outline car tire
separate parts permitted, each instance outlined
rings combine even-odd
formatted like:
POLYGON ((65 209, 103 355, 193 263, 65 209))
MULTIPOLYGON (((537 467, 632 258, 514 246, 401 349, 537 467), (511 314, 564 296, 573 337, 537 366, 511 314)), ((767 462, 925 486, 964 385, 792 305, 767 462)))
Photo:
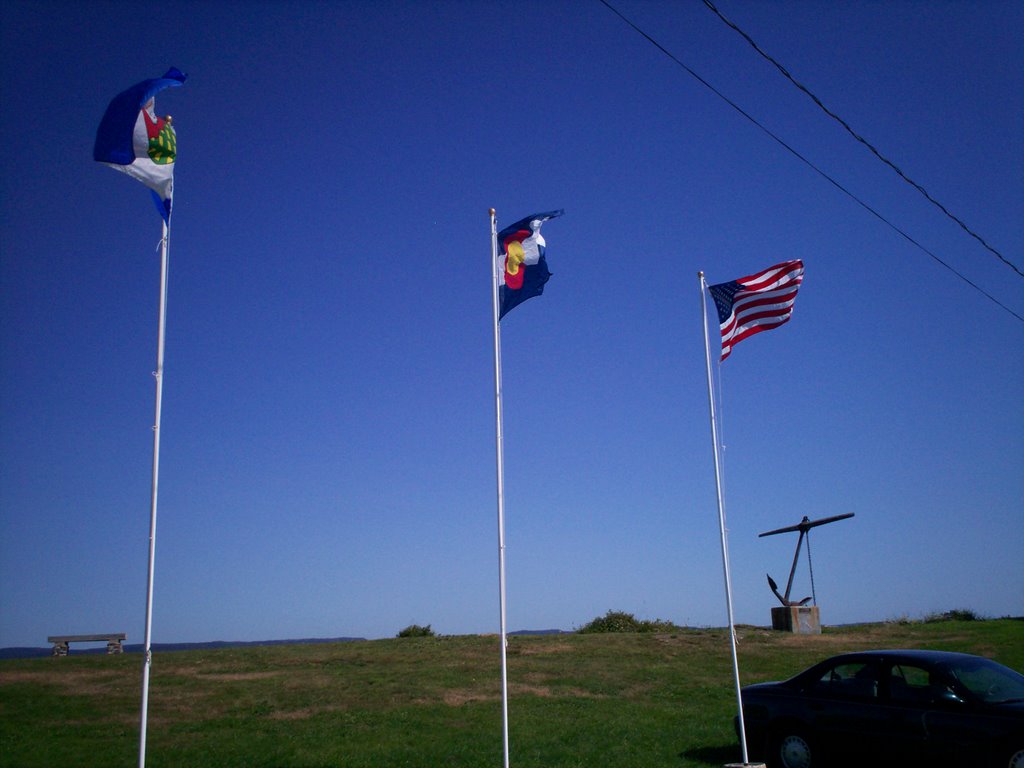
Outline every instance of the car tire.
POLYGON ((814 741, 805 729, 796 727, 778 729, 771 746, 770 763, 774 768, 815 768, 819 761, 815 758, 814 741))
POLYGON ((1024 768, 1024 749, 1020 749, 1010 752, 1007 762, 1006 761, 1007 768, 1024 768))

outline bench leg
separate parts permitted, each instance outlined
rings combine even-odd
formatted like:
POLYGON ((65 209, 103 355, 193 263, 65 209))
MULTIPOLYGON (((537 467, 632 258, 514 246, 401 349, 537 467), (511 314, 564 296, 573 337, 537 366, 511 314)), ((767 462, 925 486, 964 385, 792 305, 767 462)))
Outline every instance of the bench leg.
POLYGON ((123 653, 122 641, 118 640, 112 640, 107 642, 107 654, 118 654, 123 653))
POLYGON ((54 657, 67 656, 69 651, 69 645, 66 641, 62 643, 55 643, 51 652, 51 655, 54 657))

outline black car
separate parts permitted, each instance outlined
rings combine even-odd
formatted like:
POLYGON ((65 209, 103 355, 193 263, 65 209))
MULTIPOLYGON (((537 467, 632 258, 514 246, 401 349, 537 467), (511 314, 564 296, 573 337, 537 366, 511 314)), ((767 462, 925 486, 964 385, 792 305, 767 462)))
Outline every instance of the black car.
POLYGON ((888 766, 956 766, 964 768, 1024 768, 1024 675, 988 659, 967 654, 917 650, 892 650, 849 653, 829 658, 786 681, 748 685, 741 690, 749 757, 766 761, 771 768, 824 768, 835 765, 888 766))

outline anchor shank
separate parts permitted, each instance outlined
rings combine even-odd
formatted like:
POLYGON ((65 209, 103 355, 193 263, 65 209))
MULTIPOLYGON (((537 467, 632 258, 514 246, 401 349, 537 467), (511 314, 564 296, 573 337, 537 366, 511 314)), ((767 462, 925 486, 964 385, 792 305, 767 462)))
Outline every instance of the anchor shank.
POLYGON ((789 605, 791 590, 798 562, 800 551, 806 532, 803 528, 801 528, 788 581, 784 597, 784 599, 789 605))

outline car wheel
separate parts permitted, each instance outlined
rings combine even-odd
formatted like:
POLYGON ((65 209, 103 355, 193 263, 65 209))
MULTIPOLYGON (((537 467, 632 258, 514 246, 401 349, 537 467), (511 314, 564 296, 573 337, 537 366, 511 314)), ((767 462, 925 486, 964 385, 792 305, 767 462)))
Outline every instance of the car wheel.
POLYGON ((793 728, 781 730, 775 740, 772 757, 774 764, 781 768, 811 768, 818 764, 813 758, 812 741, 807 733, 799 729, 793 728))
POLYGON ((1011 752, 1007 764, 1008 768, 1024 768, 1024 749, 1021 749, 1011 752))

